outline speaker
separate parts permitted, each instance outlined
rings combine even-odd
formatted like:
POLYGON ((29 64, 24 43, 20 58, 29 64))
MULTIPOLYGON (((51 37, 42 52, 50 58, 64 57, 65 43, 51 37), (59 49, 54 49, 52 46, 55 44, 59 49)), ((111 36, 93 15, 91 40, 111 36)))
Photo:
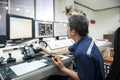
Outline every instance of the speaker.
POLYGON ((6 36, 4 35, 0 35, 0 48, 1 48, 5 47, 6 43, 6 36))

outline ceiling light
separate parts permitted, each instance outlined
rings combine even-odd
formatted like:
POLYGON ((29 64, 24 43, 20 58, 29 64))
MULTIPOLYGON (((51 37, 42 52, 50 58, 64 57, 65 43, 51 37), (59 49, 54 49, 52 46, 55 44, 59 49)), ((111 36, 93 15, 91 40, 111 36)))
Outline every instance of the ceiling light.
POLYGON ((16 8, 16 11, 20 11, 20 8, 16 8))
POLYGON ((0 19, 2 17, 0 14, 0 19))
POLYGON ((5 9, 8 10, 8 6, 6 6, 5 9))

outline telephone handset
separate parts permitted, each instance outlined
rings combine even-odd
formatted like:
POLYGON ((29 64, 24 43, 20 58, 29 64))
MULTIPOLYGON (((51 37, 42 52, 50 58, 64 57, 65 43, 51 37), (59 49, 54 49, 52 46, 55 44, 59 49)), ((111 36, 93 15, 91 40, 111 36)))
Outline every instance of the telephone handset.
POLYGON ((4 59, 6 59, 4 57, 0 57, 0 64, 2 64, 4 59))
POLYGON ((47 47, 47 43, 44 41, 39 41, 39 45, 46 48, 47 47))
POLYGON ((27 46, 25 46, 21 49, 22 51, 23 56, 24 55, 23 59, 26 60, 31 59, 35 57, 35 53, 31 45, 27 46))
POLYGON ((32 44, 34 52, 36 53, 40 53, 38 52, 43 50, 42 49, 38 47, 41 46, 46 48, 47 47, 47 43, 44 41, 40 40, 38 41, 37 41, 32 44))

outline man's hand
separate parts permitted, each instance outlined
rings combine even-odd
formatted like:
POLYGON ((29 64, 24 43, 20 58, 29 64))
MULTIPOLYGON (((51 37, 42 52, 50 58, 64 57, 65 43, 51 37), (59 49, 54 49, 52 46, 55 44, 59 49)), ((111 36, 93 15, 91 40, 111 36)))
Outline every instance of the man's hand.
POLYGON ((41 49, 40 53, 44 54, 48 54, 49 53, 47 49, 41 46, 39 46, 39 49, 41 49))
POLYGON ((56 66, 62 70, 64 67, 65 69, 65 67, 61 58, 57 56, 54 56, 52 59, 56 66))

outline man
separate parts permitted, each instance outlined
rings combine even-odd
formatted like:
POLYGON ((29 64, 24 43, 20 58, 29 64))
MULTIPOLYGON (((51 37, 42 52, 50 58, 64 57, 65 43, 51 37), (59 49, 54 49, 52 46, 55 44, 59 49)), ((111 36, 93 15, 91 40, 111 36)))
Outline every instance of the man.
POLYGON ((74 59, 75 67, 71 70, 65 67, 63 63, 62 62, 59 57, 54 57, 53 60, 56 66, 63 72, 67 75, 69 76, 63 76, 65 77, 61 76, 57 77, 57 79, 54 78, 56 77, 51 77, 47 80, 104 80, 104 66, 101 54, 98 48, 92 39, 92 38, 87 35, 89 31, 88 30, 88 22, 85 16, 79 15, 73 15, 71 16, 70 16, 68 20, 69 22, 68 32, 68 36, 74 40, 76 42, 73 45, 67 48, 60 49, 58 50, 54 50, 48 51, 47 49, 43 48, 43 53, 54 54, 68 54, 72 52, 73 54, 74 52, 74 59))

